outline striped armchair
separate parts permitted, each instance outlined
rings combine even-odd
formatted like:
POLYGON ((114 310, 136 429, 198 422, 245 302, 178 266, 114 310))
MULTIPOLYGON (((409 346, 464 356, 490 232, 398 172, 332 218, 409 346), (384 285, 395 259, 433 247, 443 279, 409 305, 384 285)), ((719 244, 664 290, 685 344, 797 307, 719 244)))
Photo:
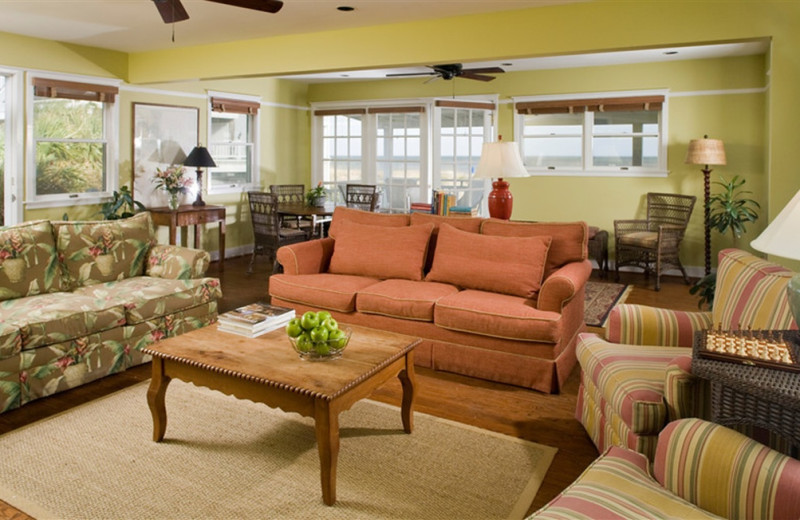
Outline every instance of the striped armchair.
POLYGON ((652 472, 648 461, 643 455, 620 447, 612 446, 587 469, 582 475, 551 502, 528 518, 537 520, 575 518, 659 518, 798 519, 800 515, 800 461, 781 454, 728 428, 698 419, 691 418, 670 422, 659 435, 652 472))
POLYGON ((706 385, 691 375, 691 347, 695 332, 713 327, 725 329, 797 329, 789 309, 786 286, 793 273, 785 268, 736 249, 720 251, 713 312, 681 312, 639 305, 619 305, 612 312, 606 325, 605 338, 587 332, 579 336, 576 353, 581 369, 581 379, 576 414, 600 452, 611 446, 621 446, 640 452, 652 460, 655 454, 657 435, 669 421, 687 417, 703 417, 706 403, 706 385))

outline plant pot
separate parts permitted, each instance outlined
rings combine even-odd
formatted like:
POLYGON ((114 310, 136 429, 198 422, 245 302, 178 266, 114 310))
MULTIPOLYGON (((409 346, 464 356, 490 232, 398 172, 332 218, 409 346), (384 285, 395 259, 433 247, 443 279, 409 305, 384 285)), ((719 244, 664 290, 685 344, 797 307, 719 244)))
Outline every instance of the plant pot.
POLYGON ((319 197, 312 199, 312 206, 321 207, 325 205, 327 199, 326 196, 321 196, 323 197, 319 197))

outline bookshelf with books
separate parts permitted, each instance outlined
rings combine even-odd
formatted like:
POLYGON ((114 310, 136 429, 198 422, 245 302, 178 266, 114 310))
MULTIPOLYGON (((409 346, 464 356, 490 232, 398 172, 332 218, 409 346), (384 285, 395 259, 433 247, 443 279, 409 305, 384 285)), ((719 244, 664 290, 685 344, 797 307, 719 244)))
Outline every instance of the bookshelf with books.
POLYGON ((218 330, 250 337, 256 337, 271 331, 284 327, 295 315, 295 310, 290 308, 274 306, 264 302, 256 302, 218 315, 218 330))

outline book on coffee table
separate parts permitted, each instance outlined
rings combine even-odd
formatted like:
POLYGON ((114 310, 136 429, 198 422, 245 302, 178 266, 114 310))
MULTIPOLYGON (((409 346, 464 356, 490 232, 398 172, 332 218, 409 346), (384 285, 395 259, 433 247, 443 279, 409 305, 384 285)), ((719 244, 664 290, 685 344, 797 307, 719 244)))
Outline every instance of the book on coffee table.
POLYGON ((264 302, 256 302, 227 312, 218 316, 219 330, 252 337, 260 335, 285 326, 295 315, 294 309, 284 307, 274 306, 264 302))

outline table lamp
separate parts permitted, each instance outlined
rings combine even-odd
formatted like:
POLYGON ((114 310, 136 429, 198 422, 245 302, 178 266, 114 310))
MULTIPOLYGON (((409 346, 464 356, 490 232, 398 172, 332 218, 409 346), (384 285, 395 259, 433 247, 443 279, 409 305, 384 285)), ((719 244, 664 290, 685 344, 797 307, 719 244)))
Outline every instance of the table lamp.
POLYGON ((709 222, 710 210, 709 204, 710 194, 710 165, 726 165, 726 157, 723 142, 717 139, 709 139, 706 134, 703 139, 697 139, 690 141, 685 161, 686 164, 693 164, 705 166, 701 170, 704 175, 704 220, 705 242, 705 275, 710 274, 711 267, 710 232, 709 222))
POLYGON ((199 146, 194 147, 184 162, 184 166, 189 166, 196 167, 197 181, 198 189, 196 199, 193 203, 194 206, 204 206, 205 204, 202 198, 202 167, 216 167, 216 164, 206 148, 198 145, 199 146))
POLYGON ((493 189, 488 198, 488 206, 490 217, 507 220, 511 217, 513 202, 512 194, 508 189, 509 183, 502 179, 509 177, 527 177, 528 173, 521 158, 517 144, 513 141, 501 141, 501 136, 498 141, 483 144, 481 157, 473 178, 498 178, 492 183, 493 189))
MULTIPOLYGON (((749 244, 758 251, 794 260, 800 260, 800 241, 798 237, 800 230, 800 192, 798 192, 761 234, 749 244)), ((796 323, 800 323, 800 272, 791 278, 787 286, 787 293, 791 310, 796 323)))

